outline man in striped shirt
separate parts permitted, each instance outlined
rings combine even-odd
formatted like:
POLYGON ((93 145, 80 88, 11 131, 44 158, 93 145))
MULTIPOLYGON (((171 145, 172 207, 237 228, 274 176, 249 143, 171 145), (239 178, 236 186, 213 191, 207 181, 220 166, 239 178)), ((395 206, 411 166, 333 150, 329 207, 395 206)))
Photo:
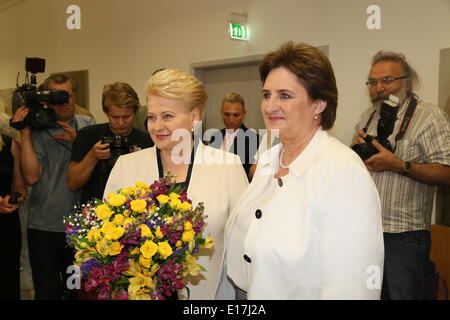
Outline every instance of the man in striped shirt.
POLYGON ((385 250, 384 276, 382 297, 393 299, 425 299, 425 268, 427 264, 431 243, 429 230, 433 205, 434 186, 450 186, 450 124, 447 114, 437 107, 422 100, 413 92, 418 81, 417 74, 401 53, 379 51, 373 58, 367 84, 373 106, 364 112, 355 128, 353 145, 366 142, 363 138, 367 135, 375 137, 380 134, 377 129, 380 118, 381 103, 394 94, 399 100, 392 132, 386 139, 390 142, 381 144, 377 141, 370 142, 378 152, 364 161, 370 171, 379 191, 382 207, 385 250), (392 145, 392 152, 386 145, 392 145))

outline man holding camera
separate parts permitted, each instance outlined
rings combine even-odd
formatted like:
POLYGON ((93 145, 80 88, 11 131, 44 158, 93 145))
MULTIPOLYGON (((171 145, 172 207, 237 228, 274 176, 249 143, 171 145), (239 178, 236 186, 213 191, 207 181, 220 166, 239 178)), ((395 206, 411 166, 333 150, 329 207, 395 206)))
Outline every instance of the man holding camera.
POLYGON ((66 177, 73 142, 79 129, 96 123, 91 117, 74 115, 76 87, 74 81, 62 74, 56 74, 46 79, 43 84, 43 89, 52 93, 62 93, 54 90, 63 90, 66 103, 59 101, 53 104, 51 99, 47 109, 35 101, 31 101, 29 105, 18 108, 11 121, 11 125, 20 129, 22 140, 21 167, 26 183, 32 187, 28 201, 28 247, 36 300, 57 300, 63 298, 63 293, 67 276, 67 267, 72 264, 72 252, 66 246, 63 218, 79 199, 79 193, 72 192, 67 186, 66 177), (52 113, 56 116, 57 126, 53 126, 52 113), (34 128, 35 123, 40 126, 34 128))
POLYGON ((372 59, 372 64, 367 83, 373 106, 363 113, 357 125, 353 143, 353 148, 364 161, 376 184, 380 195, 382 207, 385 250, 384 275, 382 297, 388 299, 428 299, 425 291, 426 279, 425 269, 428 263, 431 241, 429 232, 433 205, 434 186, 450 186, 450 126, 448 117, 441 109, 420 99, 413 91, 418 81, 417 74, 401 53, 379 51, 372 59), (369 137, 374 137, 372 142, 369 137))
POLYGON ((69 188, 74 191, 82 189, 82 204, 94 198, 101 199, 111 170, 120 155, 146 148, 151 146, 151 140, 148 133, 133 128, 133 121, 139 106, 139 100, 137 94, 131 86, 123 82, 118 82, 111 84, 105 85, 103 89, 102 102, 103 109, 110 122, 85 128, 79 132, 73 146, 67 177, 69 188))

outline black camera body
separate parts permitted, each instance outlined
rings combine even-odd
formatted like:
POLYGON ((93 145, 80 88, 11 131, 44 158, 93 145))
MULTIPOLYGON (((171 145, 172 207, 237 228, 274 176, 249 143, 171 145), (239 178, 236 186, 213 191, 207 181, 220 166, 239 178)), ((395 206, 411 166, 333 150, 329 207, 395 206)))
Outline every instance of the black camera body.
MULTIPOLYGON (((368 135, 364 138, 365 142, 366 143, 356 144, 351 148, 360 156, 361 160, 366 160, 379 152, 377 148, 372 144, 372 140, 375 139, 385 148, 393 153, 393 148, 390 142, 389 143, 388 137, 392 134, 397 116, 399 103, 399 99, 394 95, 390 95, 388 99, 384 100, 381 105, 380 112, 380 118, 378 122, 377 129, 377 137, 375 137, 368 135)), ((368 124, 365 126, 368 127, 368 124)))
POLYGON ((37 58, 26 58, 26 72, 32 72, 31 81, 17 87, 13 95, 13 112, 16 112, 17 109, 22 106, 26 106, 29 110, 29 112, 22 124, 12 124, 13 127, 20 130, 21 126, 27 126, 36 130, 40 130, 56 126, 56 115, 55 110, 48 108, 42 104, 44 102, 55 105, 68 103, 70 97, 66 91, 62 90, 37 91, 35 73, 45 72, 45 59, 37 58))
POLYGON ((19 198, 23 195, 19 192, 12 192, 11 194, 10 192, 9 204, 18 204, 19 202, 19 198))
POLYGON ((130 142, 128 137, 120 135, 114 135, 112 136, 108 136, 102 137, 101 142, 102 144, 106 144, 107 142, 110 146, 109 147, 112 155, 111 156, 106 162, 111 169, 115 164, 117 160, 121 155, 128 154, 130 151, 130 142))
POLYGON ((46 102, 50 104, 64 104, 68 102, 69 97, 67 91, 61 90, 37 91, 35 86, 23 85, 15 90, 14 95, 14 102, 15 110, 21 106, 25 106, 29 109, 29 113, 24 120, 24 124, 29 127, 36 130, 40 130, 56 126, 56 114, 54 109, 48 108, 41 103, 46 102))

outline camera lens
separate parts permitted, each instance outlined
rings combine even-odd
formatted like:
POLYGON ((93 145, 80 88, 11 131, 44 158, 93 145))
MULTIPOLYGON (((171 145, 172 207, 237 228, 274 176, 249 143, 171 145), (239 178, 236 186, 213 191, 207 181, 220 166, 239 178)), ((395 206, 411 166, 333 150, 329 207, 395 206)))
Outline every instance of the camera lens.
POLYGON ((50 109, 43 108, 39 108, 29 113, 29 121, 32 127, 36 129, 43 129, 47 128, 52 127, 56 124, 56 116, 54 110, 50 109))

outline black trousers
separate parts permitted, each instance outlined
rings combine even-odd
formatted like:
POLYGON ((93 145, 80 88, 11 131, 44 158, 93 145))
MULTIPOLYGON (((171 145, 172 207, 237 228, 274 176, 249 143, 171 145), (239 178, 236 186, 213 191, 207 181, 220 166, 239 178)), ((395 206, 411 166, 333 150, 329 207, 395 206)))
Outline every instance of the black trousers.
POLYGON ((35 300, 52 300, 71 299, 75 293, 70 294, 67 289, 66 282, 70 274, 67 274, 67 267, 73 264, 73 250, 66 245, 65 233, 43 231, 32 229, 28 229, 28 244, 30 263, 32 271, 33 282, 35 291, 35 300))
POLYGON ((2 276, 0 287, 0 300, 20 300, 20 263, 21 241, 21 234, 20 221, 18 211, 11 214, 0 214, 0 250, 1 254, 0 265, 0 273, 2 276))

